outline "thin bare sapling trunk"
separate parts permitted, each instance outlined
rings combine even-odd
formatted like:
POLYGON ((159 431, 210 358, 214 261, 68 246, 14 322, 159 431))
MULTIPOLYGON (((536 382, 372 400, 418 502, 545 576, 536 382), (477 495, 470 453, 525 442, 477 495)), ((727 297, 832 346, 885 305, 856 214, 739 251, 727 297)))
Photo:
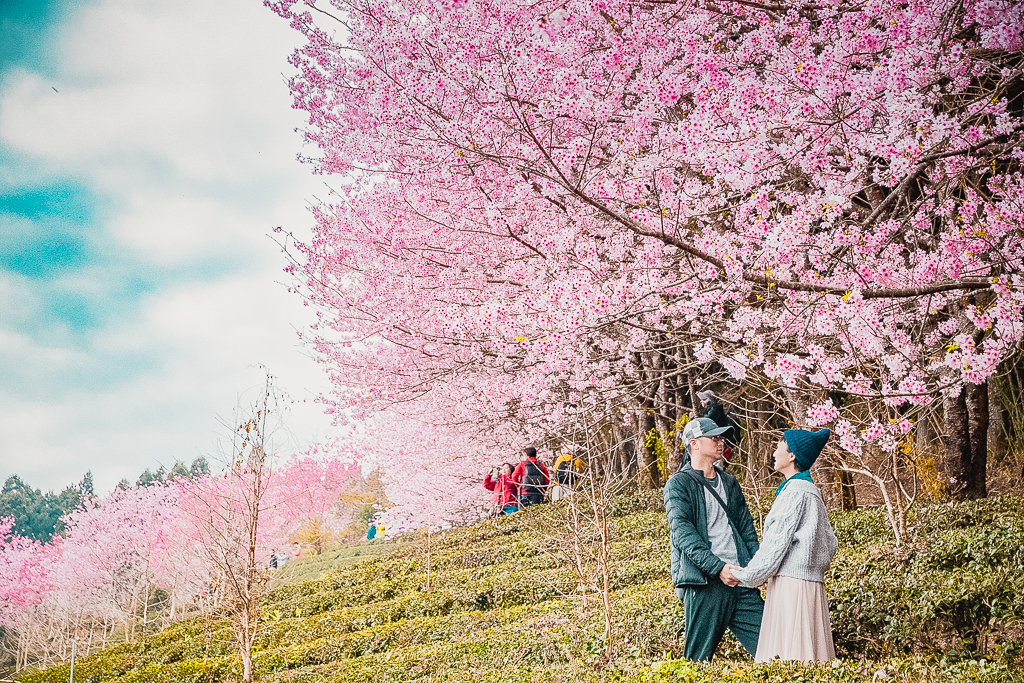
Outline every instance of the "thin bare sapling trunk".
POLYGON ((273 376, 267 373, 265 385, 259 398, 246 410, 240 410, 233 425, 233 449, 230 462, 224 472, 204 478, 191 486, 187 507, 201 542, 199 548, 213 573, 219 576, 218 603, 233 623, 237 650, 242 664, 243 683, 253 681, 253 649, 261 624, 260 605, 268 583, 267 570, 260 558, 261 517, 269 506, 265 499, 273 474, 269 426, 280 420, 284 409, 278 395, 273 376))

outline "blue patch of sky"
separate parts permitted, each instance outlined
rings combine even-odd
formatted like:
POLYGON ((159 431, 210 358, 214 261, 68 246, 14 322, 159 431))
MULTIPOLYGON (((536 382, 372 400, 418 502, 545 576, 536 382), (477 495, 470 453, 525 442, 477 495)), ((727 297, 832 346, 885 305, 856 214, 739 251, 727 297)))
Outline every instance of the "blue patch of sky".
POLYGON ((0 5, 0 72, 17 65, 40 73, 52 74, 55 66, 51 49, 53 44, 52 33, 68 17, 69 13, 86 3, 70 0, 1 0, 0 5))
POLYGON ((32 278, 50 278, 80 267, 86 262, 88 249, 86 233, 94 216, 94 198, 88 190, 74 182, 57 182, 47 186, 27 188, 0 194, 0 268, 32 278))
MULTIPOLYGON (((112 245, 103 235, 104 224, 119 211, 115 199, 95 194, 89 187, 88 178, 67 178, 30 156, 0 144, 0 270, 29 283, 38 303, 30 315, 15 315, 11 302, 0 302, 2 326, 46 344, 87 350, 94 334, 118 319, 129 320, 138 312, 146 295, 171 284, 216 278, 243 268, 245 260, 223 254, 209 254, 162 268, 142 261, 112 245)), ((56 59, 60 28, 68 25, 77 9, 88 4, 85 0, 0 0, 0 88, 11 69, 23 69, 49 77, 59 86, 60 66, 56 59)), ((186 192, 235 196, 239 202, 257 200, 261 188, 244 187, 232 188, 216 187, 220 183, 181 188, 186 192)), ((176 172, 164 159, 139 159, 140 171, 167 178, 172 186, 176 172)), ((9 378, 12 367, 0 368, 0 381, 9 378)), ((135 364, 129 359, 124 359, 126 372, 135 364)))
MULTIPOLYGON (((0 314, 5 327, 33 337, 60 335, 64 345, 82 346, 89 342, 82 334, 104 327, 115 318, 134 315, 144 295, 170 283, 194 280, 229 272, 235 264, 213 256, 163 269, 140 261, 113 247, 103 237, 103 226, 119 209, 113 199, 96 195, 84 180, 62 177, 29 155, 13 150, 0 142, 0 269, 17 277, 29 279, 39 298, 40 308, 30 317, 5 315, 5 304, 0 301, 0 314)), ((76 10, 89 3, 82 0, 0 0, 0 88, 6 73, 19 68, 53 78, 59 86, 60 67, 55 48, 61 27, 71 21, 76 10)))

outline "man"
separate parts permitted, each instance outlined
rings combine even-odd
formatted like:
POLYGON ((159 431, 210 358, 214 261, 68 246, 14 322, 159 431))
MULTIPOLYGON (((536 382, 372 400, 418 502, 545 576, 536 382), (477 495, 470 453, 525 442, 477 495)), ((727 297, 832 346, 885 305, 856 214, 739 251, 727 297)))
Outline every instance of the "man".
POLYGON ((542 463, 538 462, 536 448, 529 447, 524 450, 523 459, 516 468, 512 476, 512 481, 518 486, 520 509, 531 505, 543 503, 544 493, 550 481, 548 470, 542 463))
POLYGON ((728 627, 749 653, 756 653, 764 602, 758 590, 740 587, 726 565, 746 566, 759 546, 750 511, 735 477, 716 469, 715 462, 722 457, 724 435, 731 427, 720 427, 708 418, 697 418, 687 423, 683 432, 683 440, 689 457, 683 467, 669 479, 664 489, 664 499, 670 530, 672 578, 677 594, 684 603, 685 621, 685 658, 696 661, 710 660, 728 627))

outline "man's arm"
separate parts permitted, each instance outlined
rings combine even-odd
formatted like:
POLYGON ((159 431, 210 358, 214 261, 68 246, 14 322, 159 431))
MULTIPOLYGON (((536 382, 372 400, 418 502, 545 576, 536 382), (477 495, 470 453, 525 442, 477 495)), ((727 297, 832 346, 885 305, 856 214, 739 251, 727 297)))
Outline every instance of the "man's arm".
POLYGON ((520 483, 523 475, 524 469, 524 465, 521 461, 516 467, 512 475, 511 476, 511 480, 518 486, 520 483))
POLYGON ((709 543, 703 539, 690 516, 690 497, 680 477, 672 477, 666 485, 664 492, 665 505, 670 529, 670 538, 672 546, 677 548, 692 562, 706 574, 710 576, 718 576, 726 564, 711 551, 709 543))

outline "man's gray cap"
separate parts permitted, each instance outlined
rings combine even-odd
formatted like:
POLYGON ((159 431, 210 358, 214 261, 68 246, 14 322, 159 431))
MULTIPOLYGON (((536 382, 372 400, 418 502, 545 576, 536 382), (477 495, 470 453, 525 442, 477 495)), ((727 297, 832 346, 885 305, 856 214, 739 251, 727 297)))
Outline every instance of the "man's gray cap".
POLYGON ((684 444, 688 445, 691 440, 696 438, 721 435, 733 428, 730 426, 720 427, 712 420, 708 418, 696 418, 687 422, 683 430, 682 439, 684 444))
POLYGON ((705 404, 709 403, 709 400, 717 398, 717 397, 713 390, 708 389, 708 390, 701 391, 696 393, 697 397, 705 404))

